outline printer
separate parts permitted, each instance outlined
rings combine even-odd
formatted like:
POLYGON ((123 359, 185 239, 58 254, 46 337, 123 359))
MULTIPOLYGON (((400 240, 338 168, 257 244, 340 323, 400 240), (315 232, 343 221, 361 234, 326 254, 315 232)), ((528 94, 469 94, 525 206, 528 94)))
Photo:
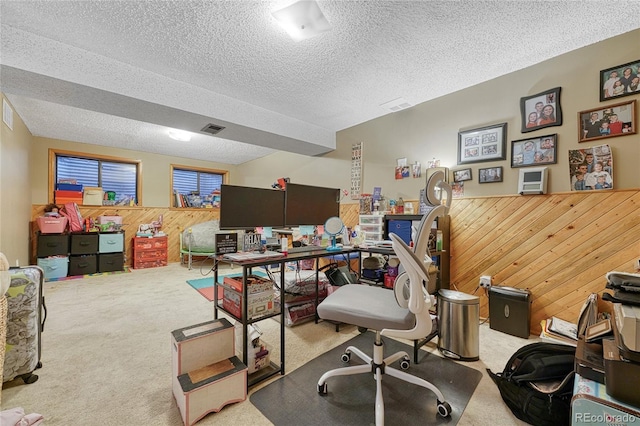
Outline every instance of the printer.
POLYGON ((634 352, 640 352, 640 306, 627 305, 620 303, 614 303, 613 306, 616 325, 624 348, 634 352))
POLYGON ((637 385, 640 381, 640 332, 640 306, 618 303, 613 303, 613 315, 612 328, 614 332, 614 339, 603 339, 603 353, 605 372, 605 384, 607 394, 613 398, 636 407, 640 407, 640 392, 637 392, 637 385))

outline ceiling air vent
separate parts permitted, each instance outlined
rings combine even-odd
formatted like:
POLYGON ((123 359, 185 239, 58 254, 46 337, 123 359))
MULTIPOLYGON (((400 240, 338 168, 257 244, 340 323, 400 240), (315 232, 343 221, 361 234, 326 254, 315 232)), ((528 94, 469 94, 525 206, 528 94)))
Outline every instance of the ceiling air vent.
POLYGON ((403 98, 398 98, 380 105, 380 107, 381 107, 390 111, 393 112, 399 111, 413 106, 403 98))
POLYGON ((205 126, 205 127, 201 129, 202 132, 214 135, 226 128, 224 127, 210 123, 205 126))

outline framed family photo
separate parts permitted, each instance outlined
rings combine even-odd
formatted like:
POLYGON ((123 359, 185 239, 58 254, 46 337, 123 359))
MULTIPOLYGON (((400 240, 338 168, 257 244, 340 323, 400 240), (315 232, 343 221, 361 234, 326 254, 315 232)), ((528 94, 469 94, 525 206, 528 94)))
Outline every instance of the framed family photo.
POLYGON ((467 181, 472 179, 472 172, 471 168, 464 168, 466 169, 462 169, 453 171, 454 178, 454 182, 460 182, 467 181))
POLYGON ((613 176, 614 176, 613 163, 613 157, 611 147, 607 144, 581 149, 569 150, 569 174, 571 189, 573 191, 597 190, 606 189, 613 189, 614 185, 613 176))
POLYGON ((516 140, 511 142, 511 166, 512 168, 553 164, 557 164, 557 134, 552 134, 528 139, 516 140))
POLYGON ((464 164, 500 160, 506 159, 506 132, 507 122, 495 125, 464 131, 458 133, 458 164, 464 164))
POLYGON ((640 94, 640 59, 600 71, 600 101, 627 96, 640 94))
POLYGON ((521 98, 520 102, 522 126, 521 132, 524 133, 548 127, 562 125, 562 112, 560 102, 560 86, 532 96, 521 98))
POLYGON ((629 101, 589 110, 582 111, 578 113, 578 142, 584 142, 607 138, 628 135, 637 133, 637 125, 635 111, 636 100, 629 101))
POLYGON ((483 168, 479 169, 479 183, 484 183, 503 182, 503 169, 500 165, 499 167, 483 168))

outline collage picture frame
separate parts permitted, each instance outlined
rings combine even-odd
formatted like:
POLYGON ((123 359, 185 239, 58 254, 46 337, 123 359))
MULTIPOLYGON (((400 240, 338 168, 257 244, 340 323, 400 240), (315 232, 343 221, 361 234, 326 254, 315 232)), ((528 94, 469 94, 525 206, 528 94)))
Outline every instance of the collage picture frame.
POLYGON ((458 132, 458 164, 466 164, 491 161, 506 159, 506 138, 507 122, 490 126, 458 132))

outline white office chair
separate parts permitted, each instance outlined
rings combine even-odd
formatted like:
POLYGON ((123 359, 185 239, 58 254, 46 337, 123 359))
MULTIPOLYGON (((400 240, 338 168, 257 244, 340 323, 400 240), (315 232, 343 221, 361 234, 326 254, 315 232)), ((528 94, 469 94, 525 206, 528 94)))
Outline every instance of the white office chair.
POLYGON ((367 364, 338 368, 324 373, 318 382, 318 391, 322 396, 328 392, 327 381, 330 377, 368 373, 373 373, 377 386, 375 406, 376 426, 384 425, 384 403, 382 393, 382 376, 388 375, 433 391, 437 398, 437 412, 444 417, 451 415, 451 406, 446 402, 441 391, 428 381, 389 366, 400 359, 400 368, 406 370, 410 364, 409 355, 403 350, 385 358, 381 336, 386 336, 413 340, 422 338, 431 332, 432 322, 429 312, 431 301, 430 295, 425 293, 423 283, 428 281, 428 267, 396 234, 390 234, 394 250, 409 277, 409 295, 402 307, 395 299, 394 293, 384 288, 355 284, 343 286, 329 296, 317 308, 319 318, 355 325, 359 327, 374 330, 376 334, 372 358, 356 347, 348 346, 342 357, 343 362, 348 362, 353 353, 367 364))

